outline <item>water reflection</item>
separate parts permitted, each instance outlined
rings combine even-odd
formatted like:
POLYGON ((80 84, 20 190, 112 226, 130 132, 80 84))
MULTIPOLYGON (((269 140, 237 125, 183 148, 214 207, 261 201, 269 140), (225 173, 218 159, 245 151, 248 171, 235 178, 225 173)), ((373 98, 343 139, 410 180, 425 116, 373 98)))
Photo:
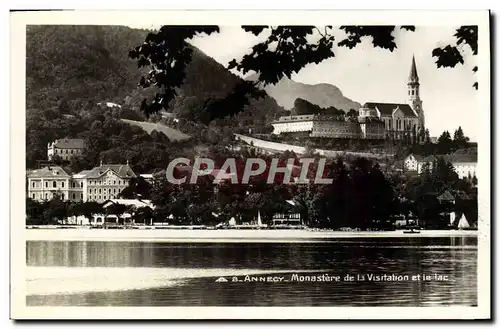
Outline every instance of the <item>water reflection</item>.
MULTIPOLYGON (((31 267, 66 267, 73 268, 77 267, 96 268, 96 276, 107 276, 106 267, 147 269, 143 273, 176 269, 186 269, 195 273, 177 281, 175 285, 161 285, 133 290, 103 291, 46 295, 32 295, 27 297, 27 305, 142 306, 221 306, 248 305, 271 306, 383 306, 477 305, 477 237, 424 238, 418 237, 401 238, 343 239, 328 242, 287 244, 274 243, 264 244, 260 243, 242 244, 238 243, 206 244, 115 242, 65 242, 35 241, 27 242, 27 265, 31 267), (266 271, 285 271, 288 277, 296 271, 326 271, 331 275, 383 274, 412 275, 422 274, 448 276, 449 281, 355 282, 283 282, 279 283, 257 282, 241 282, 215 283, 215 277, 206 277, 209 269, 222 269, 222 275, 227 271, 233 271, 251 269, 266 271)), ((153 280, 148 274, 130 280, 153 280)), ((136 275, 133 270, 129 270, 131 276, 136 275)))

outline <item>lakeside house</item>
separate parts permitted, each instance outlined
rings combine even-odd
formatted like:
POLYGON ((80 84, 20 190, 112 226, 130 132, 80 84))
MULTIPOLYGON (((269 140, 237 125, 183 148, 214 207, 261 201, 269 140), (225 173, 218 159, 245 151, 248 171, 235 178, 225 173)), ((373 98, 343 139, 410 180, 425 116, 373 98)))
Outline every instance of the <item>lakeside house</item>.
POLYGON ((105 211, 113 206, 122 206, 123 212, 119 213, 113 213, 105 215, 105 223, 124 224, 134 224, 136 215, 138 209, 146 207, 150 209, 151 211, 155 209, 155 207, 150 200, 138 199, 110 199, 104 202, 102 206, 105 211))
POLYGON ((107 223, 120 224, 133 224, 135 220, 136 211, 141 208, 146 207, 150 208, 153 211, 155 207, 150 200, 136 199, 110 199, 103 203, 102 207, 104 211, 108 208, 114 205, 122 205, 124 211, 121 213, 108 213, 110 214, 100 213, 92 214, 91 219, 83 215, 74 216, 70 216, 60 222, 61 224, 76 225, 81 225, 102 226, 107 223))
POLYGON ((136 175, 128 164, 103 164, 102 161, 100 165, 90 170, 84 170, 78 173, 71 175, 59 166, 49 166, 29 172, 27 176, 28 182, 28 196, 35 201, 48 201, 57 196, 63 200, 67 200, 77 202, 81 201, 86 202, 90 201, 101 202, 115 198, 128 186, 131 179, 136 177, 136 175))

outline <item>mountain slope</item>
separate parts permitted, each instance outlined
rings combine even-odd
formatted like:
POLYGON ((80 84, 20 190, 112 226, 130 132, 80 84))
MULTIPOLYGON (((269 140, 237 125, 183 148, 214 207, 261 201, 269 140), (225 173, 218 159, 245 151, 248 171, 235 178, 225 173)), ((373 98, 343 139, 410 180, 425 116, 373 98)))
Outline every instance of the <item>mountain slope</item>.
MULTIPOLYGON (((333 107, 344 110, 346 113, 351 109, 358 110, 362 105, 344 96, 338 87, 333 85, 324 83, 320 84, 312 85, 296 82, 287 78, 285 78, 275 85, 265 87, 265 89, 268 94, 276 100, 279 105, 287 109, 292 109, 294 105, 295 99, 300 98, 306 100, 323 108, 333 107)), ((255 80, 255 77, 250 78, 255 80)))
POLYGON ((52 108, 58 108, 64 110, 76 109, 86 103, 92 106, 101 101, 113 101, 121 104, 124 97, 137 87, 141 72, 134 61, 128 58, 128 52, 132 47, 142 43, 147 34, 147 30, 139 30, 121 26, 99 26, 43 25, 43 26, 27 26, 26 44, 27 110, 38 107, 43 109, 52 108))
MULTIPOLYGON (((149 68, 139 69, 136 62, 128 57, 129 50, 143 43, 148 31, 121 26, 28 26, 27 31, 27 58, 26 62, 27 82, 27 110, 34 108, 47 109, 51 108, 67 113, 78 113, 81 109, 95 106, 97 102, 109 101, 137 109, 144 98, 153 96, 156 90, 152 88, 144 89, 137 87, 141 75, 147 72, 149 68)), ((225 97, 241 79, 230 72, 222 65, 193 46, 192 61, 188 64, 185 81, 178 91, 178 97, 170 105, 170 111, 191 120, 197 120, 196 112, 202 111, 207 98, 217 99, 225 97)), ((266 97, 258 101, 252 100, 247 109, 254 111, 251 116, 270 118, 282 110, 272 98, 266 97)))

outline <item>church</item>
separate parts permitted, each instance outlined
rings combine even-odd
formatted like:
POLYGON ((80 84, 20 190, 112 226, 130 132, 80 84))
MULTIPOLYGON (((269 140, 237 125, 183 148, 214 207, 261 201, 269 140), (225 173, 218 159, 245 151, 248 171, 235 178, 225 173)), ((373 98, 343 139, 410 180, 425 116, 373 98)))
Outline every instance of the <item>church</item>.
POLYGON ((313 114, 283 116, 270 124, 274 127, 273 135, 289 134, 312 138, 328 138, 359 139, 380 140, 388 138, 401 139, 405 136, 411 136, 418 133, 421 129, 425 129, 425 122, 420 95, 420 86, 415 60, 413 56, 407 85, 408 91, 408 103, 389 103, 367 102, 358 111, 358 116, 355 121, 345 116, 343 117, 313 114))
POLYGON ((411 65, 410 72, 407 84, 408 94, 408 99, 407 104, 367 102, 363 106, 359 111, 359 117, 378 117, 384 124, 386 136, 398 139, 407 134, 417 133, 421 129, 425 129, 425 120, 419 88, 420 86, 415 59, 413 56, 411 65))

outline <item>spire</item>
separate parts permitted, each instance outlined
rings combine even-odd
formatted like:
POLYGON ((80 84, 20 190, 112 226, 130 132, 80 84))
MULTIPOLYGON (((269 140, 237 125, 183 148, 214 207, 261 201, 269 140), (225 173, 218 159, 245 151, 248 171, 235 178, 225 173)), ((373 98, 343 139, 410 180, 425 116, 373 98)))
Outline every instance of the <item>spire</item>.
POLYGON ((409 78, 410 81, 417 81, 418 83, 418 77, 414 55, 413 54, 411 68, 409 78))

